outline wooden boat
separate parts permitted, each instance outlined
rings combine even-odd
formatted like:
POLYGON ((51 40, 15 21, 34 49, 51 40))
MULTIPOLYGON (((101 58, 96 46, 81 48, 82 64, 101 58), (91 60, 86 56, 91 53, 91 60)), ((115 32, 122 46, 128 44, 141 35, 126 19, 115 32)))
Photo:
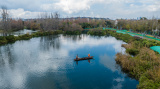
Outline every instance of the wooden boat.
POLYGON ((93 59, 93 56, 89 56, 91 57, 86 57, 75 59, 73 60, 78 61, 84 60, 93 59))

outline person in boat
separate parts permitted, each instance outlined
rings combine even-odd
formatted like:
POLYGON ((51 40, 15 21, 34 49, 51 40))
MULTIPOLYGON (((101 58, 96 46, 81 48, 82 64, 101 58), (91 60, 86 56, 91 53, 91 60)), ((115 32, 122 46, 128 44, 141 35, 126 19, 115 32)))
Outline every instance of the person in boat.
POLYGON ((76 59, 78 59, 78 55, 77 53, 76 59))
POLYGON ((90 53, 89 52, 88 57, 90 57, 90 53))

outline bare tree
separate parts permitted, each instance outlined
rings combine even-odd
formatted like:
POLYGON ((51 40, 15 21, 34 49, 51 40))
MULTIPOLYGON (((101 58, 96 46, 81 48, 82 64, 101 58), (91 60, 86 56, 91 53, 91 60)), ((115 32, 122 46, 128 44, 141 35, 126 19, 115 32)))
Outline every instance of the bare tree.
POLYGON ((59 14, 57 12, 53 13, 55 14, 51 13, 50 14, 46 12, 47 13, 41 13, 39 16, 38 22, 40 25, 41 29, 45 31, 48 30, 58 30, 59 28, 59 14))
POLYGON ((56 12, 55 11, 54 18, 55 18, 54 25, 54 29, 58 30, 59 28, 59 17, 60 15, 56 12))
POLYGON ((48 17, 48 13, 47 12, 45 13, 41 13, 39 14, 39 18, 37 22, 40 24, 40 28, 45 31, 46 30, 48 30, 48 20, 47 22, 48 17))
POLYGON ((8 10, 6 6, 1 6, 1 10, 2 20, 2 29, 3 29, 5 33, 10 29, 10 23, 8 10))

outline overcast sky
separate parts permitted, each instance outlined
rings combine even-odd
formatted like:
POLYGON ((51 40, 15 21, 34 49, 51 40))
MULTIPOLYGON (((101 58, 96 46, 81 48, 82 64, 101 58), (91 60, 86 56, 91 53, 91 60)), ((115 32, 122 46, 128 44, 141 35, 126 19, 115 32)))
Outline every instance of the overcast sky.
POLYGON ((0 0, 1 3, 0 4, 1 6, 4 5, 8 7, 10 14, 13 18, 33 18, 37 17, 40 12, 56 12, 60 13, 60 16, 63 17, 80 17, 84 16, 87 17, 101 17, 114 19, 119 18, 130 18, 145 17, 150 18, 154 16, 156 17, 160 17, 160 0, 0 0))

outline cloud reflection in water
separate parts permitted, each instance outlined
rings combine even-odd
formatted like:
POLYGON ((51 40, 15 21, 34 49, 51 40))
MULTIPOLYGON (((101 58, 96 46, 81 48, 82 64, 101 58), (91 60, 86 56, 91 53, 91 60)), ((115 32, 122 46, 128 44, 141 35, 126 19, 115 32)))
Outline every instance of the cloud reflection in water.
MULTIPOLYGON (((74 74, 75 64, 73 60, 75 55, 71 55, 70 52, 73 51, 73 52, 83 48, 87 46, 91 48, 102 46, 106 46, 107 47, 103 50, 109 50, 106 45, 112 45, 114 51, 117 52, 124 52, 125 49, 121 47, 121 44, 125 42, 116 40, 114 37, 95 37, 87 35, 73 36, 66 36, 60 35, 58 36, 50 36, 34 38, 30 40, 26 41, 17 41, 17 42, 13 44, 9 44, 5 46, 1 46, 0 49, 0 59, 1 63, 0 68, 0 88, 10 88, 15 89, 20 88, 22 89, 33 85, 28 82, 35 82, 39 83, 39 86, 41 86, 40 81, 46 80, 47 81, 42 83, 47 86, 48 86, 48 89, 51 88, 51 89, 56 88, 70 88, 71 86, 70 81, 71 83, 71 79, 69 79, 67 75, 68 70, 72 70, 69 72, 74 74), (51 86, 46 84, 48 84, 47 82, 52 82, 51 86), (49 76, 51 76, 52 74, 52 78, 48 77, 49 76), (35 78, 37 80, 32 80, 35 78), (43 79, 41 80, 37 81, 39 80, 37 79, 43 79), (33 77, 33 79, 29 78, 33 77), (48 79, 52 80, 48 81, 48 79)), ((104 65, 107 69, 108 68, 115 73, 116 69, 114 65, 115 63, 113 57, 106 54, 104 55, 99 55, 99 59, 100 63, 104 65)))

